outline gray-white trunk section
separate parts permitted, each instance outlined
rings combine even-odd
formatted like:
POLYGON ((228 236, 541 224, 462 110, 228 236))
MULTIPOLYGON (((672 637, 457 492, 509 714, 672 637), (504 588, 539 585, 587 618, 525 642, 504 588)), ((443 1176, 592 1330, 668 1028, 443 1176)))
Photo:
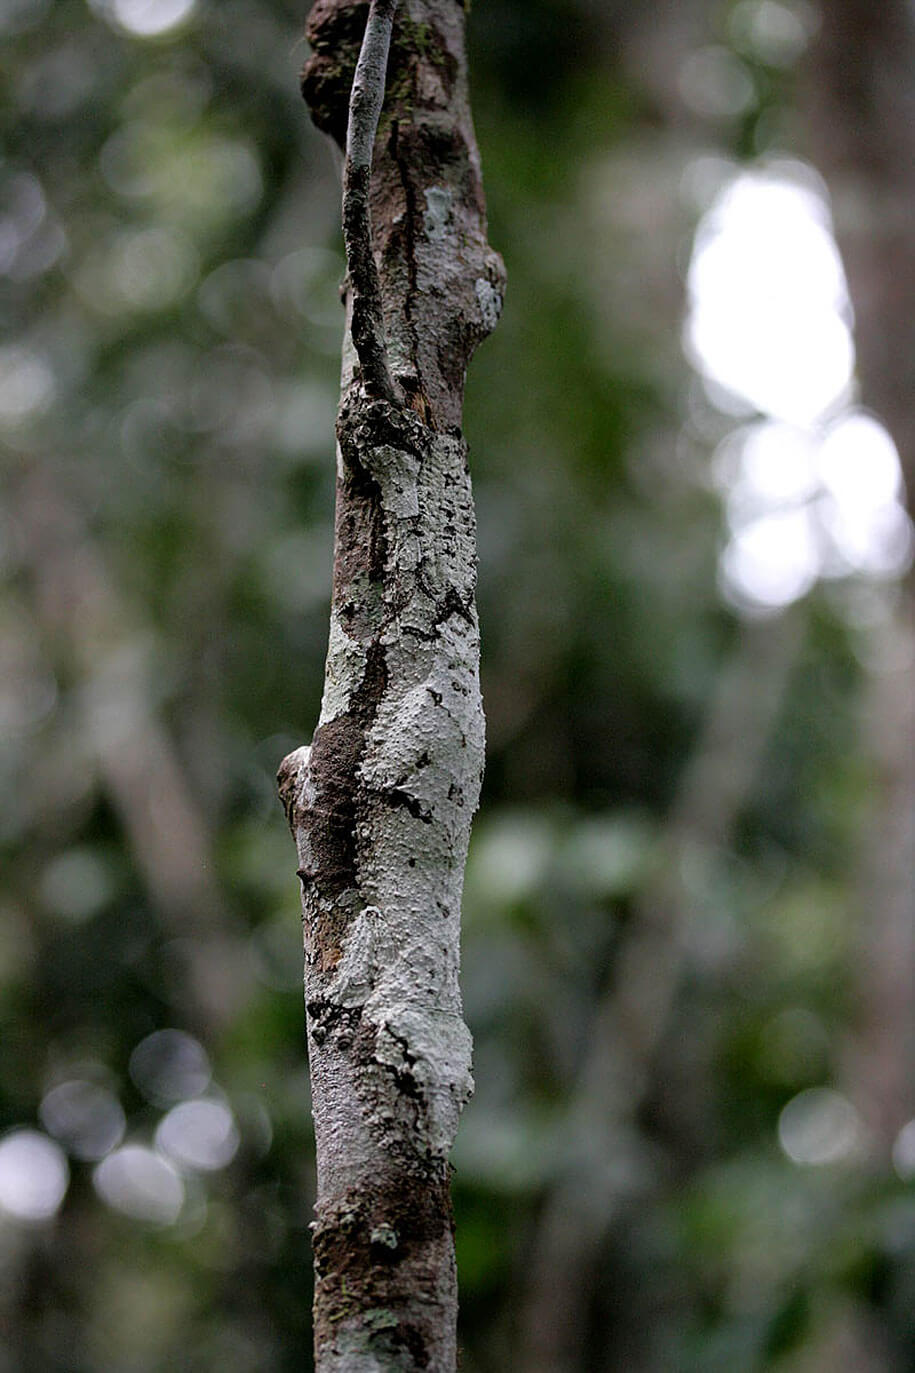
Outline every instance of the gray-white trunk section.
MULTIPOLYGON (((463 441, 448 435, 430 434, 423 457, 385 445, 369 455, 368 469, 380 489, 392 590, 384 599, 385 627, 380 635, 388 676, 357 772, 366 802, 356 830, 358 885, 335 897, 335 907, 346 911, 348 928, 332 975, 314 971, 317 949, 306 923, 306 1005, 316 999, 358 1014, 375 1029, 374 1063, 379 1070, 366 1100, 365 1064, 351 1072, 348 1044, 336 1049, 334 1039, 310 1040, 319 1172, 319 1195, 340 1193, 377 1165, 377 1142, 400 1124, 408 1130, 408 1145, 444 1159, 452 1148, 460 1111, 471 1091, 469 1032, 463 1022, 458 981, 461 897, 471 820, 479 798, 485 734, 479 684, 479 635, 473 603, 475 555, 473 506, 463 441), (415 1105, 403 1120, 401 1078, 406 1073, 416 1087, 415 1105)), ((344 714, 364 681, 367 657, 365 646, 347 633, 333 608, 320 727, 344 714)), ((309 748, 298 750, 296 810, 308 810, 315 800, 308 773, 309 748)), ((306 829, 296 833, 301 871, 313 872, 316 861, 306 829)))

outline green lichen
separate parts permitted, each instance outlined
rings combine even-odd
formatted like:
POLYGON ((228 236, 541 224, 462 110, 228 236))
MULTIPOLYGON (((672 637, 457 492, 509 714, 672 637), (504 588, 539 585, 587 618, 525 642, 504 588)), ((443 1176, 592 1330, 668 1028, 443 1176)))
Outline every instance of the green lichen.
POLYGON ((434 28, 427 23, 416 22, 403 15, 397 23, 388 70, 387 85, 383 110, 379 123, 379 135, 386 135, 393 121, 411 117, 413 112, 414 82, 417 65, 423 61, 445 74, 447 89, 449 71, 452 64, 450 56, 434 28))
POLYGON ((427 56, 432 45, 433 33, 430 25, 405 19, 402 28, 404 44, 417 54, 423 57, 427 56))
POLYGON ((394 1312, 384 1308, 368 1309, 362 1314, 362 1324, 370 1330, 375 1331, 396 1328, 398 1324, 398 1319, 394 1312))
POLYGON ((401 48, 407 53, 429 61, 436 67, 443 68, 448 64, 448 55, 434 28, 427 23, 414 21, 404 16, 399 23, 395 40, 397 48, 401 48))

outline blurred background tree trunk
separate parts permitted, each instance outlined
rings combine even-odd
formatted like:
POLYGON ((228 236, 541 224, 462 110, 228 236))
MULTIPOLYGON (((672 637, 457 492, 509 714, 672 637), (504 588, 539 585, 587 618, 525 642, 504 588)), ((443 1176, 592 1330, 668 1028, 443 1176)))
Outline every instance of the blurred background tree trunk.
MULTIPOLYGON (((862 399, 886 425, 897 445, 910 515, 915 516, 915 9, 905 0, 829 0, 819 6, 819 28, 809 56, 803 87, 810 152, 831 187, 836 231, 855 314, 855 338, 862 399)), ((886 1161, 903 1125, 915 1115, 915 642, 915 591, 911 573, 889 596, 891 607, 870 663, 864 725, 872 755, 872 805, 861 848, 857 1032, 851 1039, 848 1057, 850 1083, 880 1152, 886 1161)))

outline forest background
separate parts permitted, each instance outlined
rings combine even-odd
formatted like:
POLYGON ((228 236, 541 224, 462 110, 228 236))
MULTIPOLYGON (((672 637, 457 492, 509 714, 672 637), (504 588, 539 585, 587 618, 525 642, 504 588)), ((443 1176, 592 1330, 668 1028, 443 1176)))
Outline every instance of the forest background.
MULTIPOLYGON (((789 0, 476 0, 470 18, 472 92, 495 245, 509 268, 505 317, 471 368, 466 419, 478 506, 488 769, 466 877, 463 984, 478 1083, 453 1155, 464 1371, 886 1373, 915 1368, 915 1083, 913 1047, 911 531, 898 459, 911 471, 912 247, 912 7, 888 2, 891 32, 857 0, 817 7, 789 0), (855 305, 833 240, 833 212, 855 305)), ((273 773, 317 719, 327 634, 340 307, 339 168, 297 95, 305 6, 285 0, 1 0, 3 159, 0 163, 0 439, 4 449, 0 554, 0 847, 0 1370, 4 1373, 282 1373, 309 1367, 313 1157, 303 1036, 298 885, 273 773)))

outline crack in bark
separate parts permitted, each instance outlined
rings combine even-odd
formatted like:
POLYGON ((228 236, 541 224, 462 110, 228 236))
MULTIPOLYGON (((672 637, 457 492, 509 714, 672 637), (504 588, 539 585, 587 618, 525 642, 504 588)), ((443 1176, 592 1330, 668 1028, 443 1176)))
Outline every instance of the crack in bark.
MULTIPOLYGON (((418 293, 416 255, 416 199, 414 190, 400 151, 400 122, 396 120, 392 122, 389 145, 391 156, 399 177, 404 199, 404 253, 407 269, 407 289, 404 295, 403 312, 411 341, 410 356, 414 371, 413 384, 422 396, 422 379, 419 355, 419 343, 415 312, 415 304, 418 293)), ((422 417, 428 410, 424 399, 422 410, 415 406, 422 417)))
POLYGON ((398 787, 386 787, 380 793, 382 799, 392 808, 403 807, 415 818, 426 824, 433 824, 434 817, 431 810, 424 810, 419 799, 398 787))

